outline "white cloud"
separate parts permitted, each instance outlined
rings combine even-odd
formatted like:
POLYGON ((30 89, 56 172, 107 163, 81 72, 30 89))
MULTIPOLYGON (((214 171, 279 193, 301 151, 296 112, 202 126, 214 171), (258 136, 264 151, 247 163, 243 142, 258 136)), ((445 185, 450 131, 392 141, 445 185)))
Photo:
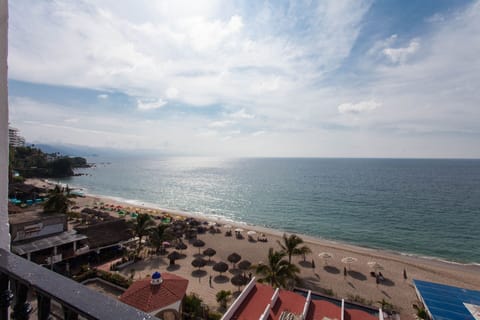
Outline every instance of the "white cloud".
POLYGON ((338 106, 337 108, 340 113, 345 114, 356 114, 373 111, 374 110, 381 106, 382 105, 378 102, 374 100, 370 100, 368 101, 363 101, 356 103, 344 103, 338 106))
POLYGON ((77 118, 67 118, 69 119, 65 119, 64 122, 69 123, 78 123, 79 119, 77 118))
POLYGON ((102 100, 107 99, 109 98, 109 95, 107 94, 100 94, 96 96, 100 99, 104 99, 102 100))
POLYGON ((413 39, 412 39, 406 47, 394 48, 387 48, 383 49, 383 52, 385 56, 389 58, 391 62, 396 63, 404 63, 407 59, 418 51, 420 47, 420 40, 417 38, 413 39))
POLYGON ((221 121, 217 121, 211 122, 208 126, 211 128, 224 128, 229 126, 235 123, 235 121, 229 120, 225 120, 221 121))
POLYGON ((414 150, 410 155, 429 155, 421 148, 428 145, 433 155, 459 150, 462 145, 469 146, 467 151, 477 149, 480 114, 477 85, 480 81, 480 44, 472 35, 480 34, 480 1, 474 2, 462 11, 442 16, 442 23, 431 23, 427 32, 413 28, 406 39, 401 30, 387 30, 391 35, 371 45, 368 54, 349 58, 353 48, 363 49, 356 44, 358 37, 371 1, 291 2, 285 11, 278 2, 255 2, 255 8, 221 1, 196 2, 139 0, 134 3, 105 0, 101 3, 80 0, 71 2, 15 1, 10 2, 9 78, 37 83, 83 87, 109 92, 121 92, 138 98, 138 109, 149 110, 161 107, 173 99, 171 111, 181 110, 173 116, 160 119, 149 117, 148 122, 135 118, 155 113, 133 112, 130 116, 118 114, 85 114, 71 106, 47 106, 29 101, 12 100, 12 121, 37 140, 59 139, 118 147, 163 147, 166 142, 172 151, 240 155, 275 155, 376 156, 375 147, 387 156, 396 156, 401 148, 414 150), (453 137, 443 139, 454 144, 441 143, 445 132, 468 136, 472 143, 461 143, 453 137), (70 129, 53 128, 68 119, 79 119, 68 124, 70 129), (359 70, 348 69, 355 60, 361 60, 359 70), (197 113, 184 110, 204 106, 209 107, 197 113), (106 134, 96 137, 92 132, 99 128, 106 134), (222 135, 231 137, 229 143, 221 143, 222 135))
POLYGON ((178 97, 179 91, 177 88, 172 87, 168 87, 165 93, 167 99, 174 99, 178 97))
POLYGON ((157 109, 162 107, 166 105, 167 101, 161 99, 151 98, 147 99, 143 98, 145 99, 137 99, 137 108, 140 110, 144 110, 144 111, 157 109))
POLYGON ((266 133, 265 131, 261 130, 262 131, 257 131, 252 133, 252 136, 256 137, 262 135, 266 133))
POLYGON ((266 3, 258 12, 220 1, 173 4, 169 1, 131 3, 108 1, 101 3, 80 0, 73 2, 12 2, 10 10, 9 65, 10 78, 26 81, 104 89, 113 89, 136 96, 157 96, 162 93, 169 99, 197 106, 227 103, 241 106, 255 101, 261 94, 266 100, 276 95, 279 100, 292 93, 306 94, 312 90, 308 85, 321 79, 325 73, 334 69, 348 56, 361 27, 361 20, 371 4, 371 0, 351 0, 340 4, 334 1, 312 4, 310 10, 299 10, 285 17, 282 8, 274 9, 269 17, 263 13, 270 8, 266 3), (298 31, 289 25, 290 21, 303 18, 310 31, 304 38, 291 35, 298 31), (288 28, 279 34, 277 27, 288 28))
POLYGON ((249 113, 243 108, 238 111, 228 114, 228 117, 235 119, 252 119, 255 117, 254 115, 249 113))

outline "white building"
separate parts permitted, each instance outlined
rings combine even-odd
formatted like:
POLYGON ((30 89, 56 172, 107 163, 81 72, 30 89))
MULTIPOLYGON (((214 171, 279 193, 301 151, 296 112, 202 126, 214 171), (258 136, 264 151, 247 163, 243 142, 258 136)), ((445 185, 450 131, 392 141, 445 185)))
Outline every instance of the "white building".
POLYGON ((19 134, 19 130, 16 128, 10 127, 10 125, 8 130, 9 138, 9 144, 10 146, 19 147, 25 146, 25 139, 21 136, 19 134))

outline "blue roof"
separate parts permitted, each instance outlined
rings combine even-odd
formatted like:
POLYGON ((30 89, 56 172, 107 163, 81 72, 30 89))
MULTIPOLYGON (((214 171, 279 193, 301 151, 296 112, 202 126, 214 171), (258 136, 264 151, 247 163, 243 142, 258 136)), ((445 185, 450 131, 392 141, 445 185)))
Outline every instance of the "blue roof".
POLYGON ((160 279, 161 277, 161 276, 160 272, 157 271, 153 273, 152 278, 153 279, 160 279))
POLYGON ((423 301, 426 307, 429 311, 433 320, 475 320, 475 319, 469 310, 465 307, 464 303, 480 306, 480 291, 472 290, 435 283, 418 280, 413 279, 413 282, 423 301))

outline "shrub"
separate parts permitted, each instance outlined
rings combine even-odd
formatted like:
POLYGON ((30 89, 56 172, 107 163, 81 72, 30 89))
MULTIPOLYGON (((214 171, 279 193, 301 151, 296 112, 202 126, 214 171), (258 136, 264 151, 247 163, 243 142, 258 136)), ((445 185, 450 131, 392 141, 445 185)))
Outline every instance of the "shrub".
POLYGON ((128 288, 131 284, 132 280, 126 278, 119 274, 115 273, 111 273, 106 271, 98 270, 97 273, 98 277, 99 277, 104 280, 117 285, 124 288, 128 288))
POLYGON ((126 278, 119 274, 109 272, 100 270, 92 269, 87 271, 73 277, 77 282, 82 282, 88 279, 98 277, 106 281, 124 288, 128 288, 131 284, 132 280, 126 278))
POLYGON ((208 313, 208 320, 220 320, 222 318, 222 314, 217 312, 213 312, 213 311, 208 313))
POLYGON ((184 304, 184 308, 183 310, 185 314, 183 319, 194 319, 202 316, 202 304, 203 300, 196 294, 195 293, 191 293, 191 294, 185 296, 184 304))
POLYGON ((87 270, 73 277, 73 279, 77 281, 78 282, 82 282, 88 279, 89 279, 93 278, 97 276, 97 274, 96 270, 90 269, 87 270))

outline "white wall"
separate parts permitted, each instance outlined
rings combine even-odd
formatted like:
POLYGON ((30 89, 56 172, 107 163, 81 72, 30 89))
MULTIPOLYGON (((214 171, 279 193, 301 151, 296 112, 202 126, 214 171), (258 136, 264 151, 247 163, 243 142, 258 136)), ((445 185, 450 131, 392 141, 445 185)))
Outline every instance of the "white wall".
POLYGON ((8 221, 8 135, 8 99, 7 76, 7 63, 8 43, 7 39, 8 35, 8 0, 0 0, 0 247, 9 249, 10 239, 8 221))

